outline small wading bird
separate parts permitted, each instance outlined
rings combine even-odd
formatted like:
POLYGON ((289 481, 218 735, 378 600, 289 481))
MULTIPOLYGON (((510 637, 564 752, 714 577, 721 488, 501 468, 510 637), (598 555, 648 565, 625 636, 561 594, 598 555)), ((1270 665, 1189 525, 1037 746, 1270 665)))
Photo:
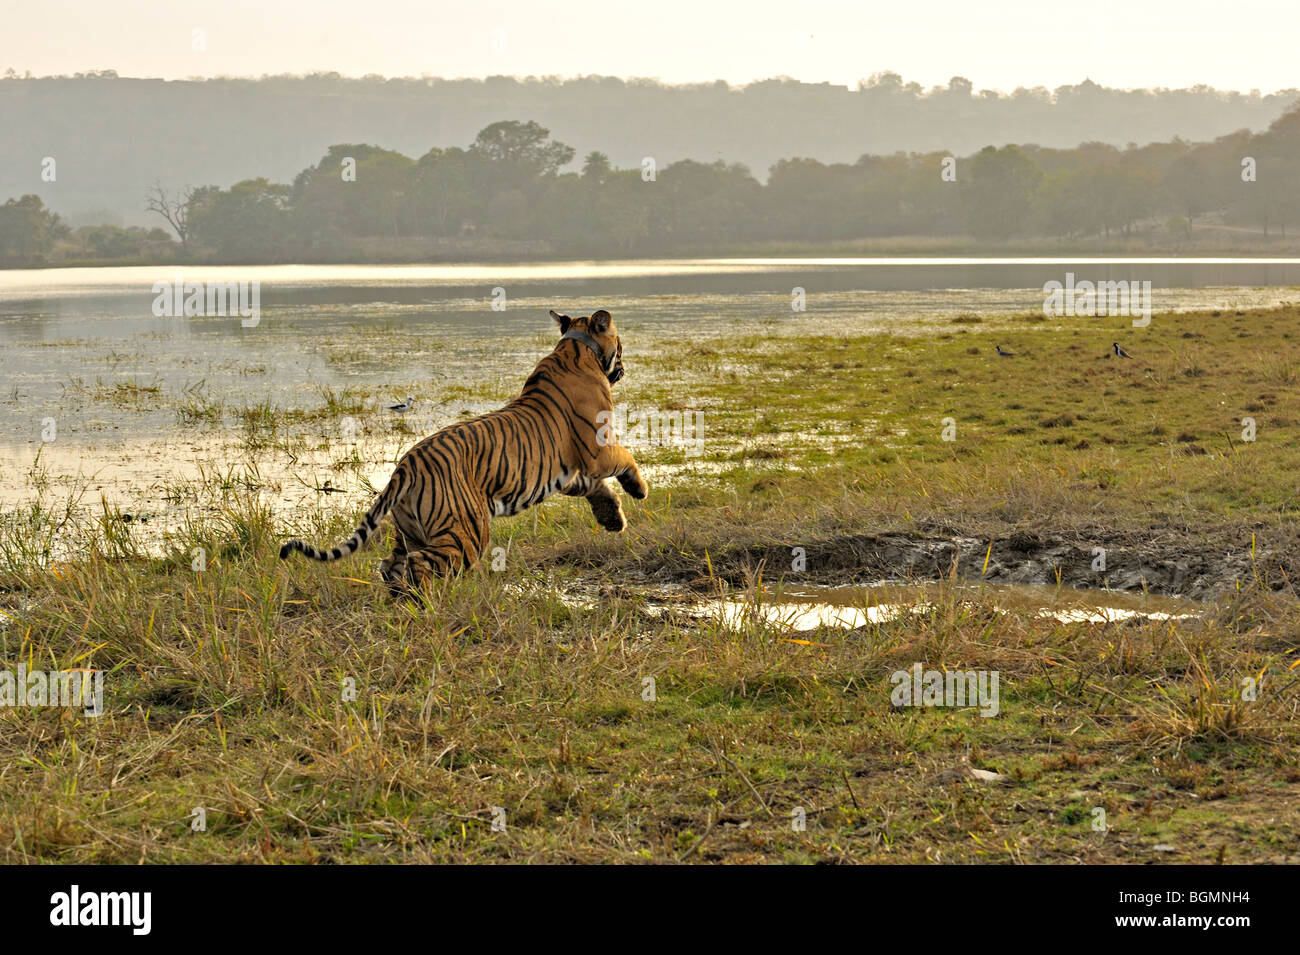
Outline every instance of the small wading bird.
POLYGON ((1125 349, 1120 346, 1118 342, 1113 342, 1113 349, 1116 357, 1132 359, 1132 357, 1125 349))
POLYGON ((1001 345, 997 345, 996 350, 998 355, 1004 357, 1012 357, 1016 354, 1014 352, 1004 349, 1001 345))
POLYGON ((412 396, 408 396, 405 402, 389 406, 388 410, 395 412, 399 414, 403 414, 411 409, 414 400, 412 396))

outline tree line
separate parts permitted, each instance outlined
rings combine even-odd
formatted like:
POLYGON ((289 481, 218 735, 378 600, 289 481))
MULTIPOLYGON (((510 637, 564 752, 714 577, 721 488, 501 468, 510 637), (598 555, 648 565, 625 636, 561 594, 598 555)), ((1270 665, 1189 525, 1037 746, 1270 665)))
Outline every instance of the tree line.
POLYGON ((613 76, 457 78, 369 76, 351 79, 334 74, 169 80, 121 76, 102 70, 61 77, 0 76, 0 198, 34 193, 77 224, 150 224, 139 215, 141 197, 156 179, 172 190, 184 184, 231 183, 258 177, 286 184, 334 143, 374 143, 415 158, 431 146, 467 145, 486 124, 501 118, 532 119, 574 148, 578 158, 600 150, 619 168, 633 168, 649 153, 663 166, 682 159, 741 161, 761 179, 779 160, 798 155, 851 165, 860 155, 940 151, 969 156, 986 144, 1029 143, 1065 150, 1091 138, 1117 145, 1169 141, 1176 135, 1202 143, 1241 128, 1263 130, 1300 96, 1300 90, 1226 91, 1199 85, 1183 89, 1115 89, 1089 81, 999 92, 960 75, 926 88, 892 71, 877 71, 851 86, 773 78, 736 86, 722 81, 676 84, 613 76), (37 163, 47 156, 58 161, 58 182, 37 179, 37 163))
POLYGON ((576 152, 535 121, 500 121, 483 128, 468 147, 435 148, 416 158, 371 144, 337 144, 287 184, 254 177, 224 188, 209 184, 172 193, 158 185, 144 200, 159 219, 159 228, 93 226, 71 229, 34 194, 11 199, 0 207, 0 258, 11 266, 71 259, 251 262, 357 261, 442 250, 533 247, 548 253, 623 256, 704 253, 757 244, 812 244, 887 237, 969 237, 978 242, 1133 238, 1172 241, 1188 238, 1208 223, 1284 239, 1300 217, 1300 111, 1297 105, 1260 133, 1240 131, 1203 144, 1174 140, 1124 148, 1091 141, 1067 150, 1027 145, 988 146, 964 157, 942 151, 865 155, 851 163, 827 163, 803 157, 779 160, 763 184, 740 162, 680 160, 659 167, 651 156, 632 168, 617 168, 602 151, 589 151, 572 172, 576 152))

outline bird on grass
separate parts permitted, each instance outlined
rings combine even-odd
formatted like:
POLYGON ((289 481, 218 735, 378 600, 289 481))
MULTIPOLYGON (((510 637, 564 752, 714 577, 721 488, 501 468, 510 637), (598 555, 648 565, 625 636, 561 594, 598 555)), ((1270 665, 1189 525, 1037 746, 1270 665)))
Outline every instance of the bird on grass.
POLYGON ((1117 341, 1112 343, 1115 357, 1131 359, 1132 357, 1117 341))
POLYGON ((403 414, 412 408, 414 400, 412 396, 408 396, 405 402, 389 406, 388 410, 399 414, 403 414))
POLYGON ((1001 345, 997 345, 996 348, 997 354, 1002 357, 1014 357, 1015 353, 1002 347, 1001 345))

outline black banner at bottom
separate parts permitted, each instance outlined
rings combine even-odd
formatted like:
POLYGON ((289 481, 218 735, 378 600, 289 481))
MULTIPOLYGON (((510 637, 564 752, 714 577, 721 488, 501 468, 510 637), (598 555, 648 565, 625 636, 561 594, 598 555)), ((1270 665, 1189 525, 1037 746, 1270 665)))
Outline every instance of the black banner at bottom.
POLYGON ((896 922, 914 933, 953 931, 955 939, 980 937, 992 942, 1008 931, 1051 929, 1081 940, 1151 933, 1181 940, 1193 932, 1224 942, 1260 926, 1282 927, 1283 870, 1272 867, 884 867, 783 882, 770 873, 756 884, 730 870, 721 883, 695 881, 704 872, 682 873, 666 882, 646 881, 652 872, 601 876, 603 892, 592 893, 591 874, 575 871, 545 874, 522 867, 435 869, 393 866, 351 867, 164 867, 9 867, 3 872, 11 915, 39 935, 113 939, 126 944, 241 941, 342 944, 367 941, 396 923, 425 924, 431 916, 456 922, 468 914, 500 944, 502 931, 532 938, 567 921, 569 932, 601 927, 671 933, 683 914, 719 915, 729 938, 752 922, 767 932, 771 917, 801 919, 816 914, 896 922))

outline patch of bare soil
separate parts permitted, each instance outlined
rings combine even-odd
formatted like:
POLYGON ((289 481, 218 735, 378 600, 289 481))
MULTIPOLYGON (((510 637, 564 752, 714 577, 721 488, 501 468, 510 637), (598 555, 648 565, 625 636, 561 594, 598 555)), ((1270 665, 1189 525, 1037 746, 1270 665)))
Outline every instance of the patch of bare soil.
POLYGON ((1237 585, 1258 577, 1274 590, 1291 590, 1300 562, 1300 536, 1289 530, 1254 531, 1247 527, 1201 532, 1158 526, 1145 533, 1096 529, 1065 531, 1016 529, 991 538, 916 532, 855 534, 801 544, 804 567, 797 570, 793 546, 771 545, 739 548, 713 558, 714 573, 736 584, 761 567, 767 575, 797 577, 820 583, 856 583, 953 579, 1023 585, 1048 585, 1146 592, 1208 601, 1234 590, 1237 585))

